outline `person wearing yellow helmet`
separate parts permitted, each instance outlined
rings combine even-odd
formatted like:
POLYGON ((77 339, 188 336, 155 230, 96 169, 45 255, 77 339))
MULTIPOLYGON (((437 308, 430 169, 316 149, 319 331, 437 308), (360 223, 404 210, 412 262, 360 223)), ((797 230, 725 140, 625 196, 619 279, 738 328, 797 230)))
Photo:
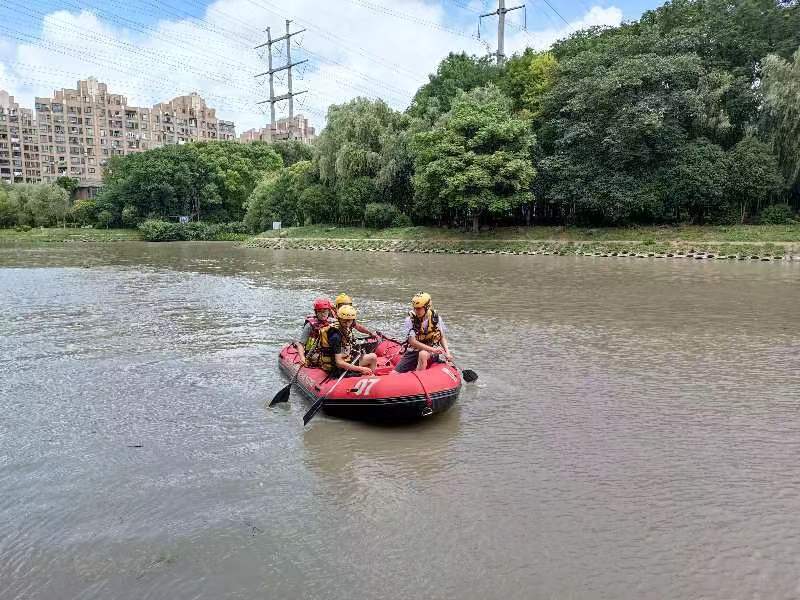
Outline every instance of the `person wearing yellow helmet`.
MULTIPOLYGON (((333 312, 334 317, 341 306, 353 306, 353 302, 351 297, 344 293, 340 293, 335 299, 333 312)), ((377 333, 372 331, 355 320, 353 326, 354 330, 367 335, 370 337, 377 337, 377 333)))
POLYGON ((357 362, 354 362, 355 340, 353 332, 357 314, 356 309, 349 305, 342 305, 337 313, 337 322, 321 330, 319 338, 320 367, 330 374, 339 371, 348 371, 358 375, 372 375, 377 365, 377 356, 373 353, 362 355, 357 362))
POLYGON ((444 362, 452 360, 445 334, 445 328, 444 321, 433 308, 430 294, 421 292, 412 297, 412 310, 405 319, 404 329, 408 344, 407 350, 395 368, 397 372, 406 372, 414 370, 425 370, 430 362, 444 362))

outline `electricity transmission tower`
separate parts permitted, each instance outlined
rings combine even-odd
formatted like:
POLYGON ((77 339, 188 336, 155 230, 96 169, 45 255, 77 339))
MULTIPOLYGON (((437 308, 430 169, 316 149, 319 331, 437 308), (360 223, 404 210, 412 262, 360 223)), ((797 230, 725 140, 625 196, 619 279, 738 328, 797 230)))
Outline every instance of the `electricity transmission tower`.
POLYGON ((286 19, 286 35, 272 39, 270 27, 266 27, 267 42, 256 46, 255 50, 267 46, 268 71, 255 75, 255 77, 269 76, 269 99, 257 103, 260 104, 270 103, 270 128, 273 133, 276 129, 275 108, 276 103, 284 100, 288 100, 289 119, 291 124, 294 114, 293 97, 307 92, 307 90, 293 92, 292 68, 309 61, 307 59, 299 61, 293 63, 291 59, 291 37, 304 32, 305 28, 291 33, 290 28, 291 20, 286 19), (286 46, 286 64, 278 67, 273 67, 272 52, 272 46, 285 40, 286 46), (274 88, 274 73, 287 70, 287 93, 276 96, 274 88))
POLYGON ((498 9, 490 13, 480 15, 479 20, 479 32, 480 30, 480 19, 496 15, 498 16, 498 24, 497 51, 496 56, 498 65, 502 64, 505 58, 504 51, 505 15, 510 12, 521 8, 525 8, 525 5, 520 5, 510 8, 505 8, 505 0, 498 0, 498 9))

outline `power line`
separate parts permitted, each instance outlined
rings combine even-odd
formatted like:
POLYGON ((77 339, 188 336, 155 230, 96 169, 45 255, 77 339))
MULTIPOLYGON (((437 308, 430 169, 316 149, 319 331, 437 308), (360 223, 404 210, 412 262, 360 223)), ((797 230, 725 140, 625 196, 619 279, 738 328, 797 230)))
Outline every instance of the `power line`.
POLYGON ((547 0, 543 0, 547 5, 566 25, 571 26, 570 22, 566 20, 560 12, 554 8, 552 4, 547 0))

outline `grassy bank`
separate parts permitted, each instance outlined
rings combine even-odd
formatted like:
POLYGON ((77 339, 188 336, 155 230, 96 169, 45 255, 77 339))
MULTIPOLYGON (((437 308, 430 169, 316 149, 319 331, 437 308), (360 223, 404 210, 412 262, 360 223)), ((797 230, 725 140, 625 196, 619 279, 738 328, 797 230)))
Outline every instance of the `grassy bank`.
POLYGON ((289 228, 280 231, 269 231, 257 236, 268 238, 283 236, 291 238, 302 238, 408 240, 522 241, 583 242, 693 242, 698 241, 721 243, 725 242, 750 243, 781 242, 800 242, 800 224, 787 225, 682 226, 674 227, 593 228, 561 227, 515 227, 499 228, 477 234, 463 232, 459 230, 423 227, 392 228, 379 230, 355 227, 312 226, 289 228))
POLYGON ((17 231, 13 229, 0 229, 0 243, 52 243, 75 242, 102 242, 125 241, 139 241, 143 238, 137 229, 93 229, 71 228, 33 228, 29 231, 17 231))
POLYGON ((308 227, 286 229, 281 232, 268 232, 252 239, 246 244, 253 247, 292 249, 463 254, 499 254, 609 256, 670 258, 747 259, 769 260, 800 257, 800 226, 737 226, 733 227, 637 228, 619 229, 509 228, 475 235, 454 231, 420 227, 382 230, 371 230, 356 228, 308 227))

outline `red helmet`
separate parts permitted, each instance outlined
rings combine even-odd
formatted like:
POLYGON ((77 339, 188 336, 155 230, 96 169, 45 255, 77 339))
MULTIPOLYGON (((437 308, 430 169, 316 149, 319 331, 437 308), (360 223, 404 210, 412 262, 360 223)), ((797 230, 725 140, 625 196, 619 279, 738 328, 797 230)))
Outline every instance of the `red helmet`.
POLYGON ((323 298, 317 298, 314 302, 313 307, 315 312, 323 310, 331 310, 332 308, 331 302, 327 299, 323 298))

